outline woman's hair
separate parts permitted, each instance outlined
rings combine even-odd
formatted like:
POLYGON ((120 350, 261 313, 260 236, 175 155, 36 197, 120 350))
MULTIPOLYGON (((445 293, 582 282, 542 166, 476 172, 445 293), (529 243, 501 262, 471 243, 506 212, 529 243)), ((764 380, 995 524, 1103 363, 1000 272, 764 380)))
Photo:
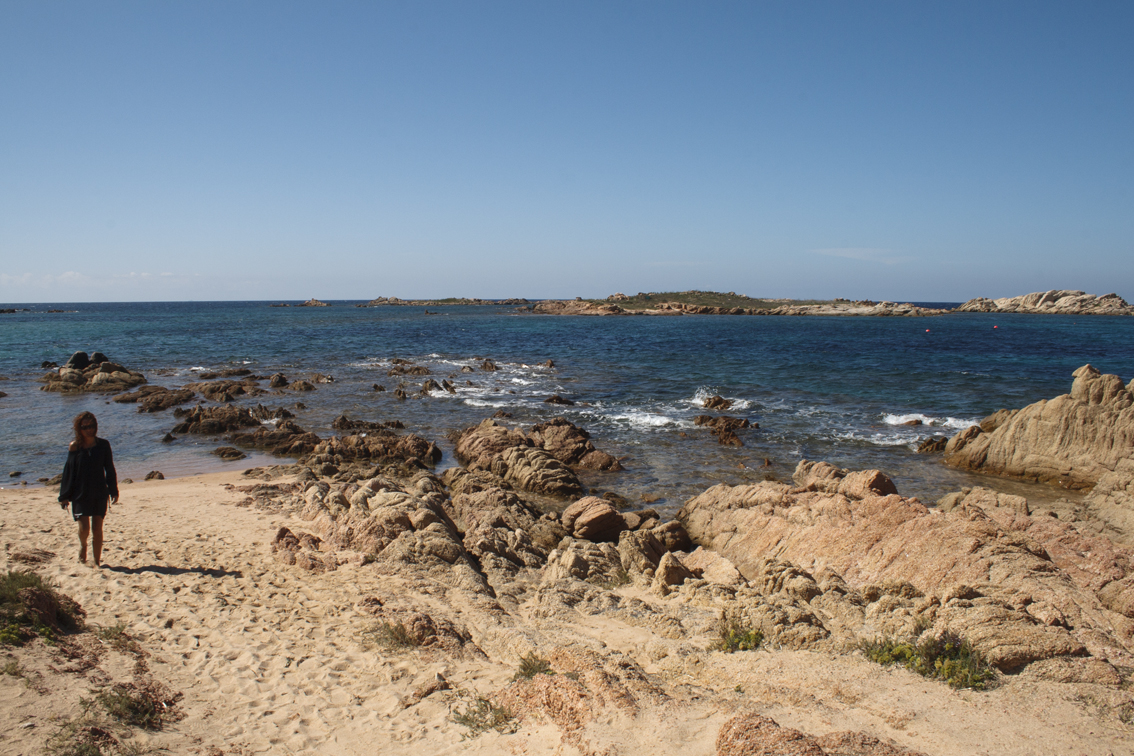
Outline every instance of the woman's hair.
POLYGON ((97 420, 94 414, 89 411, 83 411, 75 417, 73 422, 74 440, 80 446, 83 444, 84 440, 81 430, 81 425, 88 421, 94 422, 97 430, 97 420))

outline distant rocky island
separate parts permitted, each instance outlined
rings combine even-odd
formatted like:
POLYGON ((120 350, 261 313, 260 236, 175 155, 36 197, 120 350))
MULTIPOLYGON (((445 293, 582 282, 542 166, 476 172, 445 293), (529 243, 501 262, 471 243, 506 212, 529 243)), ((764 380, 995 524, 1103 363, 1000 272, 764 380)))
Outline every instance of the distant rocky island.
MULTIPOLYGON (((551 299, 534 301, 523 298, 489 299, 474 298, 404 299, 382 296, 354 306, 361 307, 411 306, 419 307, 476 306, 516 307, 519 312, 546 315, 612 316, 617 315, 677 316, 684 315, 770 315, 809 316, 922 317, 964 312, 1083 315, 1134 315, 1134 307, 1115 293, 1098 296, 1075 290, 1054 290, 1000 299, 974 298, 954 309, 925 307, 909 303, 886 301, 836 299, 830 300, 796 300, 780 298, 755 298, 733 292, 726 293, 692 290, 680 292, 641 292, 631 296, 619 292, 602 299, 551 299)), ((275 304, 271 307, 324 307, 330 305, 315 299, 297 305, 275 304)))
POLYGON ((1021 296, 991 300, 986 298, 977 298, 969 300, 957 308, 958 312, 1024 313, 1034 314, 1113 315, 1134 315, 1134 308, 1115 293, 1098 296, 1075 290, 1052 290, 1045 292, 1037 292, 1021 296))

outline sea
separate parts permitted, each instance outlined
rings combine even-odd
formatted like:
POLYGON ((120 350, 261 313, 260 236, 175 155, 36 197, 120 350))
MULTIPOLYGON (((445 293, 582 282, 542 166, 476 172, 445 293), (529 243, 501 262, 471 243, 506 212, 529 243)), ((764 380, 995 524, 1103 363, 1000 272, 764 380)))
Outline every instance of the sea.
POLYGON ((329 307, 273 307, 267 302, 65 303, 3 304, 17 312, 0 314, 0 431, 0 488, 36 486, 62 471, 73 415, 90 409, 113 446, 119 477, 140 480, 153 470, 171 478, 289 461, 258 453, 231 463, 211 453, 225 442, 217 437, 180 436, 170 444, 161 440, 176 423, 171 410, 147 414, 102 394, 66 395, 42 391, 43 362, 65 363, 73 351, 100 352, 158 385, 176 387, 198 380, 201 373, 243 367, 265 377, 280 372, 293 381, 319 374, 334 377, 309 392, 283 391, 237 403, 289 408, 300 426, 328 438, 337 415, 372 421, 397 420, 444 450, 438 471, 455 465, 452 434, 503 411, 499 422, 522 429, 561 416, 587 431, 597 447, 623 459, 623 473, 585 473, 581 480, 594 493, 614 492, 629 504, 671 512, 711 485, 750 483, 768 479, 788 480, 800 459, 821 460, 850 469, 878 468, 892 477, 900 493, 928 503, 965 486, 983 485, 1043 500, 1073 493, 950 469, 939 455, 917 455, 917 443, 931 436, 950 436, 1001 408, 1017 408, 1070 391, 1073 371, 1087 362, 1128 382, 1134 375, 1134 317, 958 313, 933 317, 669 316, 600 317, 532 315, 511 306, 354 306, 359 302, 331 301, 329 307), (702 403, 713 395, 732 400, 726 413, 759 426, 739 431, 743 447, 725 447, 693 418, 708 413, 702 403), (396 357, 427 367, 436 381, 449 379, 456 389, 419 396, 424 377, 387 375, 396 357), (547 404, 553 394, 572 400, 574 405, 547 404), (400 400, 393 391, 401 384, 411 398, 400 400), (500 368, 492 373, 480 367, 486 358, 500 368))

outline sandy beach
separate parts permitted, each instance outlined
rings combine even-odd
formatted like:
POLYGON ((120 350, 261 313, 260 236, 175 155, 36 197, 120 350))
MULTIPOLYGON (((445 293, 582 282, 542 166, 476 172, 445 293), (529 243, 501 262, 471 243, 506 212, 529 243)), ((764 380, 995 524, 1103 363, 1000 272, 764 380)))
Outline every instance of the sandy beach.
MULTIPOLYGON (((237 490, 254 482, 237 472, 123 485, 121 502, 109 512, 103 568, 78 563, 74 524, 55 502, 52 488, 0 491, 3 570, 34 569, 83 606, 89 629, 123 626, 144 657, 113 649, 91 631, 74 636, 82 654, 38 641, 4 649, 6 662, 16 661, 23 675, 0 675, 0 754, 36 754, 67 719, 80 717, 81 699, 140 674, 183 695, 175 705, 179 718, 158 731, 114 729, 119 743, 160 752, 206 754, 299 753, 607 753, 714 754, 721 725, 739 713, 755 712, 814 736, 850 729, 926 754, 1117 754, 1130 752, 1133 731, 1114 714, 1114 687, 1048 682, 1026 674, 1008 676, 992 691, 958 691, 903 670, 879 667, 856 652, 827 653, 769 648, 732 654, 712 650, 712 630, 691 637, 654 620, 635 623, 626 612, 582 612, 551 606, 537 589, 506 606, 417 575, 407 576, 348 554, 334 571, 311 572, 275 559, 270 545, 279 527, 308 532, 311 524, 237 490), (552 658, 553 666, 573 666, 590 694, 575 702, 552 690, 536 703, 530 692, 516 694, 514 732, 473 733, 452 718, 480 696, 504 701, 523 654, 552 658), (367 643, 375 598, 385 606, 413 607, 466 628, 470 641, 462 646, 393 650, 367 643), (642 671, 638 677, 616 671, 632 664, 642 671)), ((610 591, 654 607, 662 617, 679 595, 663 597, 633 582, 610 591)))

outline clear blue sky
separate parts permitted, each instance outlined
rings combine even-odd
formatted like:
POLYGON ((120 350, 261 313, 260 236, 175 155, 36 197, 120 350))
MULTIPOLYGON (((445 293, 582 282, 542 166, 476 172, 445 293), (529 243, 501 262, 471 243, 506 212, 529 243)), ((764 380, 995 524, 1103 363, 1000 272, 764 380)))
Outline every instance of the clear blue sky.
POLYGON ((698 288, 767 296, 955 301, 1064 287, 1134 297, 1134 2, 309 2, 0 2, 0 302, 417 297, 571 297, 698 288))

